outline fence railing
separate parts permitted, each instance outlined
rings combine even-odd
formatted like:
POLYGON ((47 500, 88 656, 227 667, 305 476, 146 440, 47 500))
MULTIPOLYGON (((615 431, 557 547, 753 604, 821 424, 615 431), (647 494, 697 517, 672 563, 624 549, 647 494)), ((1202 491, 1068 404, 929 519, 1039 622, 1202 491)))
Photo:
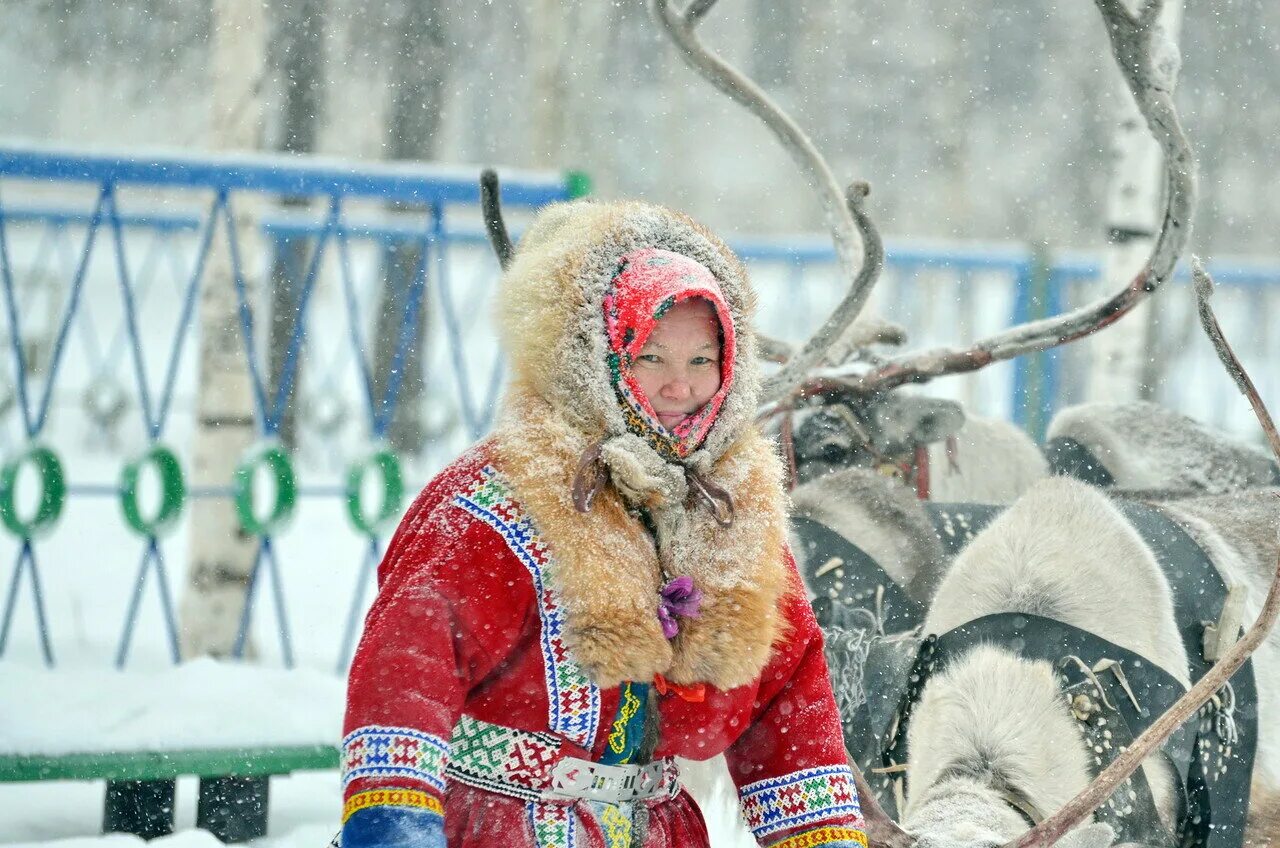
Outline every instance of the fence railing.
MULTIPOLYGON (((236 644, 243 650, 252 625, 277 631, 280 660, 346 664, 387 528, 410 490, 490 428, 503 376, 499 341, 488 319, 498 269, 481 229, 475 170, 362 165, 273 157, 129 159, 0 147, 0 273, 9 367, 0 380, 0 520, 0 563, 13 562, 0 620, 0 652, 37 654, 52 665, 57 644, 91 659, 129 660, 135 630, 165 637, 140 643, 137 650, 160 662, 178 657, 177 623, 170 579, 185 557, 190 527, 183 508, 196 498, 225 498, 238 503, 243 529, 260 542, 236 644), (208 256, 217 247, 231 254, 239 339, 260 436, 284 440, 255 446, 259 463, 239 479, 203 488, 185 484, 198 390, 195 310, 208 285, 208 256), (231 223, 250 204, 260 249, 247 256, 231 223), (254 278, 292 294, 270 305, 245 282, 254 278), (151 574, 159 603, 144 603, 151 574), (254 599, 265 590, 273 603, 255 608, 254 599), (293 632, 309 634, 295 648, 293 632)), ((1096 261, 1075 256, 1039 256, 1019 245, 933 245, 890 241, 885 273, 870 308, 908 328, 912 347, 962 343, 1082 302, 1099 275, 1096 261)), ((843 292, 830 242, 822 237, 731 239, 761 290, 760 324, 772 335, 799 340, 825 316, 843 292)), ((924 390, 1041 433, 1055 410, 1073 399, 1085 366, 1077 345, 931 384, 924 390)), ((1161 297, 1160 337, 1177 380, 1165 380, 1159 394, 1166 403, 1222 426, 1230 390, 1207 347, 1185 344, 1192 299, 1177 280, 1161 297)), ((1246 361, 1276 362, 1276 339, 1265 318, 1280 302, 1280 266, 1217 265, 1220 314, 1250 322, 1235 338, 1246 361)), ((515 229, 538 205, 573 195, 576 177, 504 173, 503 200, 515 229)), ((1263 393, 1277 393, 1277 374, 1262 369, 1263 393)))
MULTIPOLYGON (((234 652, 244 652, 258 594, 269 592, 282 661, 293 664, 294 649, 281 569, 291 559, 283 520, 303 501, 343 504, 358 541, 339 555, 360 561, 338 663, 345 662, 384 531, 402 506, 404 472, 397 452, 387 447, 409 369, 451 371, 459 425, 431 443, 436 453, 455 451, 488 430, 502 371, 492 343, 478 380, 467 335, 480 333, 475 295, 497 271, 473 223, 479 218, 476 169, 344 163, 270 156, 136 158, 0 147, 0 279, 7 330, 8 372, 0 386, 4 464, 0 471, 0 516, 8 531, 0 557, 13 564, 0 618, 0 656, 14 640, 15 623, 28 609, 37 651, 52 666, 56 630, 46 607, 46 580, 59 584, 64 639, 75 617, 87 643, 114 643, 116 665, 127 662, 150 574, 155 578, 159 622, 169 657, 178 659, 177 623, 168 562, 184 543, 183 510, 193 498, 234 499, 243 531, 259 540, 234 652), (195 428, 197 304, 208 293, 210 256, 219 250, 229 259, 240 353, 251 387, 254 422, 263 442, 224 485, 187 486, 188 444, 195 428), (249 281, 269 280, 294 292, 282 332, 249 281), (251 207, 266 249, 254 252, 243 243, 245 207, 251 207), (121 580, 119 550, 140 548, 132 581, 121 580), (286 434, 290 413, 313 425, 311 432, 286 434), (124 520, 109 521, 104 499, 118 501, 124 520), (428 345, 448 363, 439 370, 419 348, 428 345), (434 331, 428 340, 421 324, 429 300, 434 331), (86 582, 107 592, 76 593, 75 580, 86 582), (111 569, 118 579, 102 582, 92 571, 111 569), (18 605, 26 576, 30 605, 18 605), (311 459, 297 456, 310 439, 311 459), (456 275, 471 276, 455 293, 456 275)), ((504 204, 512 216, 573 195, 582 180, 572 174, 504 173, 504 204)), ((325 541, 295 556, 333 555, 341 546, 328 522, 325 541)), ((428 414, 433 397, 415 400, 428 414)))

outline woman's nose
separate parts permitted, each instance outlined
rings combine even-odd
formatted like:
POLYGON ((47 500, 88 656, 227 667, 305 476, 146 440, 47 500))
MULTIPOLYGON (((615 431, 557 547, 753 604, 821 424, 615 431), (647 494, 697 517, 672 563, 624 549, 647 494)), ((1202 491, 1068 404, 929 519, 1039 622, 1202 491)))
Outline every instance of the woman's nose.
POLYGON ((682 376, 678 376, 667 381, 662 388, 661 393, 664 398, 672 400, 683 400, 688 398, 691 393, 691 388, 687 379, 682 376))

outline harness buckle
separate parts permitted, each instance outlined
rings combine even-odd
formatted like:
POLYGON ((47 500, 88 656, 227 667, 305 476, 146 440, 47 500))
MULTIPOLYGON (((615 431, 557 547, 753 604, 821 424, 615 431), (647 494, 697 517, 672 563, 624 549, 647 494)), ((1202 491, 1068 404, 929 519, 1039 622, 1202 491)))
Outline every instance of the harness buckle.
POLYGON ((615 804, 655 797, 663 791, 664 762, 660 760, 643 765, 608 765, 572 757, 566 757, 555 764, 551 776, 551 786, 543 793, 546 798, 592 800, 615 804))

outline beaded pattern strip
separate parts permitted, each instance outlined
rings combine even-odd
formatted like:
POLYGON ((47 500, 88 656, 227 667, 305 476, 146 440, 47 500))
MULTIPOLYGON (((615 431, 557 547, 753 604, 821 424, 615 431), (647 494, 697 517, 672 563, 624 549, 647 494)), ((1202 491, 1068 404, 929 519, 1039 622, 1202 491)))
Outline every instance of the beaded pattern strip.
POLYGON ((569 805, 535 801, 529 801, 526 806, 526 813, 538 848, 576 848, 576 830, 573 807, 569 805))
POLYGON ((750 784, 739 791, 744 819, 758 839, 783 830, 850 816, 862 816, 852 775, 847 765, 838 765, 803 770, 750 784))
POLYGON ((854 844, 867 848, 867 838, 862 831, 854 828, 838 827, 825 827, 792 836, 774 844, 771 848, 815 848, 821 846, 854 844))
POLYGON ((446 791, 443 775, 450 747, 444 740, 427 733, 410 728, 369 725, 357 729, 344 738, 341 758, 344 790, 353 780, 360 778, 400 777, 422 781, 441 792, 446 791))
POLYGON ((600 691, 573 658, 564 638, 566 624, 564 611, 553 588, 554 560, 548 547, 523 509, 512 497, 509 487, 492 466, 485 466, 464 492, 455 495, 454 503, 486 523, 500 534, 508 546, 530 573, 539 603, 543 660, 549 707, 549 729, 585 748, 591 748, 598 728, 600 708, 600 691))
POLYGON ((382 806, 408 807, 422 809, 443 817, 443 808, 440 800, 431 794, 422 791, 402 789, 377 789, 357 793, 348 798, 344 805, 342 820, 343 825, 357 811, 368 808, 382 806))

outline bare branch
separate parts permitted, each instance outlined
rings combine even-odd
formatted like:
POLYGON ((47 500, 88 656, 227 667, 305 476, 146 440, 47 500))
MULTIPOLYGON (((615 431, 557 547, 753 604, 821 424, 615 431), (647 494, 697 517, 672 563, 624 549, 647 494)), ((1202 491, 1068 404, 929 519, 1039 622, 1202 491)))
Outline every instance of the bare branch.
POLYGON ((1069 312, 1047 319, 1016 326, 961 349, 947 348, 892 357, 882 366, 861 376, 846 378, 846 388, 861 392, 886 390, 908 383, 921 383, 943 375, 970 372, 995 362, 1069 343, 1115 323, 1169 278, 1187 243, 1196 196, 1195 160, 1175 110, 1171 82, 1153 67, 1154 41, 1160 31, 1155 18, 1163 4, 1157 0, 1148 0, 1137 17, 1129 12, 1123 0, 1095 0, 1107 27, 1114 57, 1153 135, 1163 149, 1166 176, 1165 205, 1161 226, 1146 265, 1121 291, 1069 312))
POLYGON ((851 281, 849 291, 830 316, 788 363, 766 381, 762 393, 762 403, 773 401, 789 393, 819 361, 844 328, 856 318, 868 298, 884 260, 880 236, 861 205, 867 191, 862 183, 846 194, 821 154, 801 128, 767 96, 761 88, 703 44, 693 29, 714 4, 714 0, 693 0, 684 14, 673 8, 670 0, 650 0, 655 17, 674 42, 686 62, 715 87, 746 108, 769 128, 820 195, 843 274, 851 281))
MULTIPOLYGON (((1158 718, 1087 787, 1059 811, 1009 845, 1005 848, 1047 848, 1091 813, 1171 735, 1225 684, 1264 640, 1280 615, 1280 558, 1258 618, 1250 628, 1195 685, 1167 711, 1158 718)), ((1196 258, 1194 264, 1195 283, 1202 323, 1227 370, 1250 401, 1276 456, 1280 461, 1280 440, 1274 422, 1244 369, 1226 341, 1209 303, 1213 288, 1212 280, 1196 258)))
POLYGON ((848 764, 852 772, 864 821, 864 828, 870 848, 910 848, 916 841, 895 822, 888 815, 880 805, 874 793, 852 757, 848 757, 848 764))
POLYGON ((499 179, 495 169, 487 168, 480 173, 480 189, 482 212, 488 237, 502 269, 505 270, 509 266, 513 248, 502 214, 499 179))

